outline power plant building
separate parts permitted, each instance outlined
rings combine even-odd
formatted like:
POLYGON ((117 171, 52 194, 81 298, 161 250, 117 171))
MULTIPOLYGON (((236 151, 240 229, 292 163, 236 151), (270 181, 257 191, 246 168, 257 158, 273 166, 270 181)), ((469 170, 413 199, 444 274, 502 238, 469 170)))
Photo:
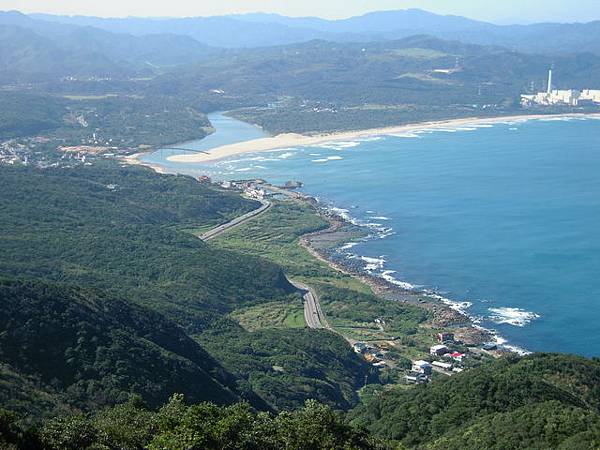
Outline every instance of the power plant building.
POLYGON ((552 90, 553 76, 552 70, 549 69, 547 91, 529 95, 521 95, 521 105, 526 107, 535 105, 548 106, 560 105, 573 106, 582 106, 585 104, 600 104, 600 90, 592 90, 588 89, 580 91, 571 89, 567 90, 552 90))

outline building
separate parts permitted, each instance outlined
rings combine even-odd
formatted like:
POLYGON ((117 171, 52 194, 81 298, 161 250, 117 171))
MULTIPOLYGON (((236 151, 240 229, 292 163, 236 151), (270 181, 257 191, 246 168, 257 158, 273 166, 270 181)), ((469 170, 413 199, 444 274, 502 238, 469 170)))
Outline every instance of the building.
POLYGON ((465 356, 465 354, 458 352, 454 352, 450 354, 450 357, 454 360, 460 363, 465 356))
POLYGON ((592 90, 588 89, 583 91, 582 90, 579 98, 579 102, 590 102, 596 104, 600 104, 600 90, 592 90))
POLYGON ((446 371, 451 371, 453 367, 453 365, 449 363, 440 362, 438 361, 434 361, 432 364, 432 366, 439 368, 446 371))
POLYGON ((427 376, 421 373, 418 373, 412 372, 404 377, 407 384, 424 384, 428 382, 429 380, 427 376))
POLYGON ((362 354, 365 353, 368 348, 366 344, 362 342, 358 342, 353 345, 354 352, 358 354, 362 354))
POLYGON ((439 344, 441 345, 437 345, 430 348, 430 354, 433 356, 441 356, 449 352, 449 348, 445 345, 439 344))
POLYGON ((443 344, 447 342, 454 342, 454 333, 446 332, 441 332, 437 334, 437 338, 439 343, 443 344))
POLYGON ((553 73, 551 68, 548 74, 547 90, 544 92, 539 92, 535 94, 525 94, 521 95, 521 105, 525 107, 534 106, 554 106, 558 105, 571 106, 577 106, 587 104, 591 104, 600 105, 600 90, 592 90, 588 89, 580 91, 572 89, 564 90, 559 90, 553 89, 553 73))
POLYGON ((432 364, 426 361, 420 360, 419 361, 415 361, 413 362, 412 371, 418 373, 426 375, 430 375, 432 372, 432 364))

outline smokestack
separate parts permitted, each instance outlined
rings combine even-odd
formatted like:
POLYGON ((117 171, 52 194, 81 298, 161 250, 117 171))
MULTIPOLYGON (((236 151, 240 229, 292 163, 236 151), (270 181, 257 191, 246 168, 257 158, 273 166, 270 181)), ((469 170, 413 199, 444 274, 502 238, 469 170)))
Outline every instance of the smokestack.
POLYGON ((552 69, 549 69, 548 80, 547 94, 551 94, 552 90, 552 69))

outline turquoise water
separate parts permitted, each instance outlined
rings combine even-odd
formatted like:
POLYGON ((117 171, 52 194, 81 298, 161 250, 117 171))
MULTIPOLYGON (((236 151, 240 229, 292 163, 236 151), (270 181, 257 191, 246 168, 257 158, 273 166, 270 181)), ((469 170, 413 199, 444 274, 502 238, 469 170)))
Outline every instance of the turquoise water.
MULTIPOLYGON (((469 302, 460 306, 485 327, 494 329, 512 345, 532 351, 561 351, 593 356, 600 356, 600 337, 598 322, 600 315, 600 120, 555 120, 520 122, 412 134, 247 155, 205 166, 177 165, 179 171, 195 174, 208 173, 219 179, 261 177, 273 182, 300 180, 305 183, 304 190, 372 229, 372 239, 345 246, 346 257, 363 261, 365 268, 374 274, 436 292, 456 302, 469 302)), ((242 131, 260 133, 259 129, 251 127, 242 131)))

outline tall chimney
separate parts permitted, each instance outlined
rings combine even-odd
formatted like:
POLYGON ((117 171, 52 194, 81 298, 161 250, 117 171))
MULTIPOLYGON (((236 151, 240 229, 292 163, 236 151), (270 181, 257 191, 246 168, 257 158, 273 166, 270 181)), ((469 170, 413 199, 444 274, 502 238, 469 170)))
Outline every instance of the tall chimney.
POLYGON ((548 78, 548 82, 547 93, 550 94, 551 94, 552 90, 552 69, 549 69, 548 78))

